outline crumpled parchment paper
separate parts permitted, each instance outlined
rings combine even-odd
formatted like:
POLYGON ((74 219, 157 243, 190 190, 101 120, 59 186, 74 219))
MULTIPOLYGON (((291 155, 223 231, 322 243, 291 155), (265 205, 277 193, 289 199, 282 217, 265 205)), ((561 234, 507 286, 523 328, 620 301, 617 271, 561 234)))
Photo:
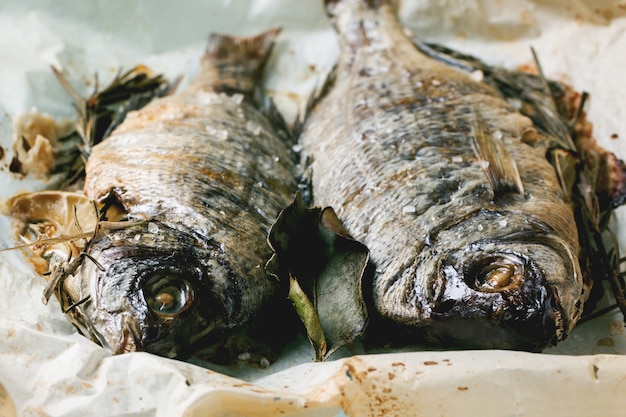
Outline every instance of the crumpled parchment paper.
MULTIPOLYGON (((314 363, 306 339, 297 342, 286 356, 266 369, 204 367, 142 353, 112 356, 75 332, 53 299, 47 307, 41 303, 42 281, 17 251, 0 252, 0 416, 210 416, 265 415, 320 416, 414 415, 623 416, 626 405, 626 339, 621 314, 615 311, 578 326, 566 341, 539 354, 501 351, 378 352, 373 355, 343 348, 327 363, 314 363)), ((58 119, 74 117, 70 98, 53 76, 50 64, 65 70, 71 83, 84 95, 91 93, 96 72, 102 85, 112 78, 120 67, 128 69, 140 62, 171 79, 184 74, 183 85, 195 74, 208 34, 213 31, 249 35, 277 25, 284 28, 268 67, 265 85, 287 118, 293 120, 313 89, 321 84, 338 55, 335 36, 326 19, 321 0, 176 1, 144 0, 128 2, 52 0, 4 0, 0 5, 0 148, 0 203, 17 193, 51 187, 55 179, 25 178, 10 173, 12 120, 33 107, 58 119)), ((626 159, 626 81, 622 76, 626 63, 626 1, 594 1, 402 0, 399 14, 407 27, 424 40, 435 41, 475 55, 490 63, 511 67, 531 63, 530 45, 536 49, 545 73, 591 93, 587 116, 594 124, 595 137, 604 146, 626 159)), ((0 216, 0 244, 13 245, 7 217, 0 216)), ((619 231, 626 220, 620 208, 613 226, 619 231)), ((625 248, 626 233, 618 233, 625 248)))

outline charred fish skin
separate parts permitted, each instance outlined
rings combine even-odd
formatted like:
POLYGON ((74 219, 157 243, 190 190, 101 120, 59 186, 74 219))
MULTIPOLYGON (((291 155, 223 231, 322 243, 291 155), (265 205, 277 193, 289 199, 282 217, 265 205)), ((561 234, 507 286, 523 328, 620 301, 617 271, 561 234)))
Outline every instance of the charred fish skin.
POLYGON ((572 210, 546 157, 545 140, 527 144, 524 138, 536 134, 531 121, 506 102, 492 88, 420 53, 407 38, 390 2, 381 0, 326 0, 327 12, 338 34, 340 53, 333 84, 307 117, 300 137, 303 163, 310 161, 314 205, 333 207, 349 232, 368 247, 376 269, 372 284, 372 304, 381 317, 411 331, 415 330, 438 342, 474 347, 536 350, 565 337, 579 317, 588 289, 583 285, 578 260, 578 237, 572 210))
POLYGON ((288 204, 297 188, 294 177, 295 157, 274 123, 262 112, 253 97, 279 29, 273 29, 253 37, 236 37, 212 34, 197 78, 181 93, 160 98, 138 111, 129 113, 126 119, 110 136, 93 148, 86 166, 85 193, 89 198, 106 206, 121 208, 132 227, 109 231, 88 243, 89 256, 75 275, 66 279, 63 287, 68 299, 79 304, 69 312, 88 335, 115 353, 140 350, 173 357, 213 329, 239 326, 253 319, 260 309, 277 295, 276 280, 265 273, 264 266, 271 254, 266 235, 278 212, 288 204))

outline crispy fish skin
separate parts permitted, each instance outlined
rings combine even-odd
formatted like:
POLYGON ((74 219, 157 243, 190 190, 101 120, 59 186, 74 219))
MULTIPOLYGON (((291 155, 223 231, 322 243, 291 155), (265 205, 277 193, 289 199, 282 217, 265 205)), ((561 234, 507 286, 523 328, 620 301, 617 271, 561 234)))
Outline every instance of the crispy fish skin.
POLYGON ((546 156, 546 137, 531 142, 524 139, 541 137, 530 122, 492 88, 420 53, 405 35, 391 4, 382 0, 326 0, 328 14, 338 34, 340 53, 333 84, 307 117, 300 137, 303 161, 310 161, 314 205, 333 207, 349 232, 369 248, 375 269, 372 285, 372 302, 379 315, 411 333, 421 333, 434 342, 481 348, 509 348, 535 350, 565 338, 580 316, 589 289, 583 283, 577 257, 579 246, 573 211, 546 156), (501 160, 509 169, 497 170, 501 160))
POLYGON ((272 253, 267 240, 267 232, 280 210, 289 204, 297 187, 294 177, 295 158, 276 126, 260 109, 253 99, 263 68, 279 30, 273 29, 254 37, 243 38, 212 34, 198 77, 182 93, 157 99, 138 111, 129 113, 126 119, 110 136, 93 148, 86 165, 85 194, 98 203, 122 209, 131 226, 102 233, 88 244, 89 259, 85 259, 76 274, 64 280, 65 306, 80 302, 68 312, 81 330, 115 353, 143 350, 169 357, 177 356, 192 343, 216 327, 228 328, 246 323, 277 293, 276 280, 265 273, 264 266, 272 253))

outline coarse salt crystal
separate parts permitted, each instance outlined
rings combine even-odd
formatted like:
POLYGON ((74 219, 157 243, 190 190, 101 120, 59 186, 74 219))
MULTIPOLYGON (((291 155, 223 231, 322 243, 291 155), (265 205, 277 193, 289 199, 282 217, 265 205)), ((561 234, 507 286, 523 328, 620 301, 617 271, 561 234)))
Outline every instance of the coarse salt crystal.
POLYGON ((479 82, 483 81, 484 77, 484 74, 482 70, 478 69, 477 69, 470 74, 470 78, 471 78, 476 81, 479 82))
POLYGON ((231 98, 233 102, 237 104, 241 104, 243 102, 244 96, 245 95, 241 94, 238 93, 233 95, 232 96, 231 98))
POLYGON ((262 129, 260 125, 257 123, 253 121, 248 121, 246 124, 246 129, 252 133, 253 135, 258 136, 260 133, 262 129))
POLYGON ((148 232, 152 234, 156 234, 159 232, 159 228, 155 223, 151 222, 149 223, 148 224, 148 232))

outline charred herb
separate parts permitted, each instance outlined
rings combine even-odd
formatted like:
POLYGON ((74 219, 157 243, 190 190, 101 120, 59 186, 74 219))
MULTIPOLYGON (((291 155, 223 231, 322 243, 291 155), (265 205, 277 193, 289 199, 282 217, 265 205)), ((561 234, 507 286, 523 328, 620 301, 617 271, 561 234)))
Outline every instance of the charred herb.
POLYGON ((179 85, 180 77, 173 82, 168 82, 162 74, 154 75, 150 69, 142 65, 138 65, 125 72, 119 71, 109 85, 100 90, 97 75, 93 94, 86 98, 82 97, 57 68, 51 68, 59 81, 74 100, 74 105, 79 118, 74 135, 80 138, 76 147, 78 154, 71 158, 65 158, 73 161, 68 176, 67 183, 72 184, 84 175, 84 165, 90 154, 92 147, 104 140, 125 118, 128 112, 140 109, 154 99, 171 94, 179 85))

